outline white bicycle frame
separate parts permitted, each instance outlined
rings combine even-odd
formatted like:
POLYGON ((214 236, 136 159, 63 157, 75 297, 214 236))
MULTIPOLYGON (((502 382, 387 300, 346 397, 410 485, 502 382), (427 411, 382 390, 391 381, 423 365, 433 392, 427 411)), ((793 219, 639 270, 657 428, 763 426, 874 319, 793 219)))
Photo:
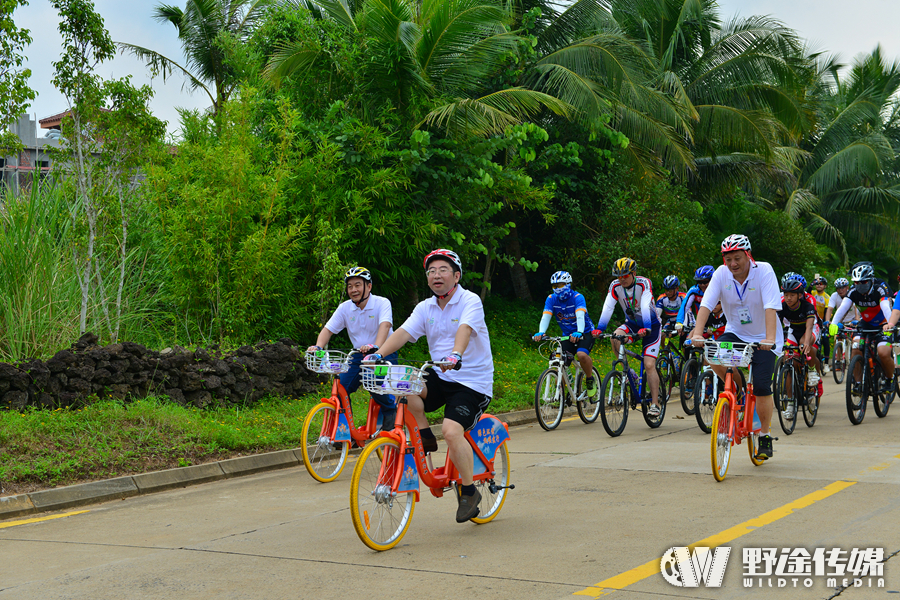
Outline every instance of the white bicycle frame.
MULTIPOLYGON (((577 381, 578 373, 583 371, 576 357, 572 360, 573 371, 566 367, 561 343, 559 338, 553 338, 546 340, 555 345, 555 349, 551 351, 548 361, 548 368, 557 370, 557 383, 554 398, 562 402, 566 397, 563 393, 563 385, 568 397, 574 404, 582 399, 580 397, 576 397, 574 383, 577 381)), ((582 396, 587 392, 582 390, 582 396)))

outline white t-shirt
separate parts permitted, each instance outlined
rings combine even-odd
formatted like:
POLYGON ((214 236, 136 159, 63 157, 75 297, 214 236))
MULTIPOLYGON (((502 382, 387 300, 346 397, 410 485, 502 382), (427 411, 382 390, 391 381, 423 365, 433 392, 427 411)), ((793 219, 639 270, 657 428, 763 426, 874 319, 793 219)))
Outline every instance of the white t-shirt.
MULTIPOLYGON (((712 311, 720 301, 727 320, 725 332, 735 334, 746 343, 761 342, 766 338, 765 309, 772 309, 777 311, 782 308, 781 293, 778 280, 771 265, 765 262, 758 262, 751 266, 748 277, 743 284, 738 284, 725 264, 717 268, 701 301, 701 306, 712 311)), ((780 354, 784 339, 783 329, 775 319, 776 346, 772 350, 780 354)))
MULTIPOLYGON (((325 326, 332 334, 338 334, 346 328, 353 348, 357 348, 367 344, 375 344, 378 329, 381 324, 385 322, 392 324, 392 307, 390 301, 386 298, 372 294, 370 294, 364 309, 360 310, 351 300, 344 301, 339 306, 325 326)), ((391 327, 388 336, 394 331, 391 327)))
POLYGON ((472 328, 471 337, 462 358, 462 365, 459 371, 446 371, 436 370, 440 378, 458 383, 489 397, 493 397, 493 363, 489 337, 485 321, 483 306, 479 296, 459 286, 443 310, 438 306, 436 297, 432 297, 419 303, 401 327, 416 341, 423 335, 427 338, 431 359, 437 361, 453 353, 455 337, 459 326, 465 324, 472 328))
MULTIPOLYGON (((830 296, 828 307, 832 309, 832 319, 836 314, 838 309, 841 305, 843 300, 837 292, 835 292, 830 296)), ((842 321, 845 325, 850 323, 854 320, 859 320, 860 316, 859 311, 854 304, 847 312, 842 321)))

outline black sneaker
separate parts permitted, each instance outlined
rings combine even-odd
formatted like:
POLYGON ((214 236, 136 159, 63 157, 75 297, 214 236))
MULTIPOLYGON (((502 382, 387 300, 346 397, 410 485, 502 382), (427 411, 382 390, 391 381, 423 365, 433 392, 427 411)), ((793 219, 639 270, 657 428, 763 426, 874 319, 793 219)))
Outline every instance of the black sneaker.
POLYGON ((425 453, 432 453, 438 451, 438 443, 436 438, 425 439, 423 436, 422 441, 423 449, 425 453))
POLYGON ((766 460, 773 457, 773 450, 772 437, 768 435, 761 435, 759 438, 759 442, 756 457, 758 459, 766 460))
POLYGON ((461 494, 461 486, 457 486, 458 502, 458 509, 455 520, 459 523, 463 523, 479 515, 479 505, 481 498, 480 492, 476 489, 474 494, 470 496, 461 494))

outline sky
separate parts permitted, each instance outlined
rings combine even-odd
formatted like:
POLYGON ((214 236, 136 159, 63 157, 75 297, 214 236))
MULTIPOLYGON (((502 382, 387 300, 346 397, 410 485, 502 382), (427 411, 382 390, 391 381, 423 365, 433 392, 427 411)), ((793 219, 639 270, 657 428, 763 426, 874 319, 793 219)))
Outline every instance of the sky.
MULTIPOLYGON (((776 17, 808 40, 810 49, 839 55, 843 63, 848 63, 859 54, 870 51, 880 42, 885 56, 890 60, 900 59, 900 0, 720 0, 721 16, 725 21, 734 16, 767 15, 776 17)), ((50 82, 53 76, 52 62, 59 60, 61 39, 57 28, 58 16, 47 0, 30 0, 30 4, 17 10, 14 16, 17 25, 31 30, 32 44, 26 49, 27 65, 32 71, 30 85, 38 95, 28 112, 40 119, 64 111, 67 107, 65 99, 50 82)), ((102 17, 114 41, 124 41, 149 48, 183 64, 183 57, 174 26, 156 22, 151 16, 154 6, 160 3, 132 0, 95 0, 95 8, 102 17)), ((98 74, 107 78, 119 78, 132 74, 135 85, 150 83, 156 92, 150 108, 156 116, 168 122, 168 133, 178 135, 178 108, 205 109, 212 104, 203 90, 192 93, 183 87, 183 79, 176 75, 163 83, 161 77, 151 80, 144 64, 131 56, 118 54, 114 59, 98 67, 98 74)), ((185 0, 167 0, 173 4, 183 4, 185 0)))

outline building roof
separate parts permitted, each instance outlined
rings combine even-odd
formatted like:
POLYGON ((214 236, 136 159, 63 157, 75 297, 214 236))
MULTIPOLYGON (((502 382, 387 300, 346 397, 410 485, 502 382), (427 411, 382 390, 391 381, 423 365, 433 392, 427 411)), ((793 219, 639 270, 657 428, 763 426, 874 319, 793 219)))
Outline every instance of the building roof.
POLYGON ((41 128, 48 129, 60 129, 61 125, 62 119, 70 113, 70 109, 65 111, 39 120, 41 128))

